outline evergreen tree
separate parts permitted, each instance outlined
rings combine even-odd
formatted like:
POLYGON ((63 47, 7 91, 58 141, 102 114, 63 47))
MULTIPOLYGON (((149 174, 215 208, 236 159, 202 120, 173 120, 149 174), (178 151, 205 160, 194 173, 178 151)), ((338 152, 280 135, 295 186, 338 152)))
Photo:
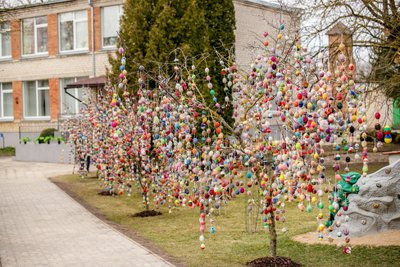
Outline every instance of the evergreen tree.
POLYGON ((146 60, 150 67, 148 71, 156 70, 153 62, 169 63, 174 62, 175 58, 179 60, 183 60, 182 56, 192 58, 210 51, 207 31, 203 30, 207 28, 203 11, 199 9, 195 0, 178 0, 174 1, 166 0, 159 0, 159 1, 154 11, 157 18, 151 28, 149 35, 149 40, 147 44, 147 56, 146 60), (183 51, 176 51, 177 48, 183 51))
MULTIPOLYGON (((124 13, 121 19, 121 22, 119 36, 119 46, 126 48, 125 55, 127 59, 126 62, 126 69, 129 70, 128 75, 128 80, 132 82, 134 79, 134 74, 138 68, 136 62, 142 63, 146 57, 147 46, 150 30, 156 17, 154 17, 153 12, 158 0, 128 0, 124 6, 124 13)), ((110 55, 109 60, 112 69, 113 75, 109 75, 114 83, 118 81, 118 75, 120 72, 119 68, 120 64, 120 58, 116 58, 110 55)))
MULTIPOLYGON (((222 67, 220 63, 221 59, 224 61, 227 66, 233 62, 226 62, 231 60, 234 55, 235 35, 234 36, 235 24, 235 14, 234 5, 232 0, 197 0, 201 9, 205 11, 205 18, 207 22, 209 40, 212 51, 208 61, 208 65, 214 86, 215 96, 220 104, 225 105, 225 97, 229 97, 231 99, 232 90, 226 84, 222 83, 220 72, 222 67), (217 51, 219 55, 216 54, 217 51)), ((233 107, 224 107, 222 116, 231 126, 233 123, 233 107)), ((213 102, 208 97, 207 99, 209 103, 213 102)))

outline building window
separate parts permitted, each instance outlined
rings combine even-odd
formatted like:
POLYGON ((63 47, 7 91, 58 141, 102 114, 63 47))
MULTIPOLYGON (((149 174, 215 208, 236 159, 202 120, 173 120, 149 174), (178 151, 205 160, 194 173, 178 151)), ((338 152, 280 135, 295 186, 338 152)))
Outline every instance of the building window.
POLYGON ((10 27, 10 23, 8 22, 0 22, 0 57, 10 57, 11 55, 11 44, 10 27))
MULTIPOLYGON (((60 93, 61 113, 63 116, 74 115, 80 113, 80 109, 82 108, 83 104, 69 95, 65 93, 64 89, 66 85, 76 82, 83 79, 87 79, 89 77, 78 77, 76 78, 68 78, 60 79, 60 93)), ((68 89, 68 93, 79 99, 84 101, 85 97, 85 93, 83 88, 76 88, 72 89, 68 89)))
POLYGON ((39 17, 26 19, 22 20, 22 29, 23 55, 29 55, 33 54, 46 53, 48 50, 48 33, 47 29, 48 25, 46 16, 39 17))
POLYGON ((111 6, 102 8, 102 47, 114 47, 116 46, 119 29, 120 22, 120 18, 122 14, 122 5, 118 5, 116 6, 111 6))
POLYGON ((86 50, 88 49, 88 31, 87 10, 82 10, 84 11, 70 12, 61 14, 59 15, 60 45, 60 49, 61 51, 86 50))
POLYGON ((24 82, 23 98, 24 104, 24 118, 41 117, 49 117, 50 115, 49 102, 50 104, 49 97, 49 85, 48 80, 41 80, 37 81, 28 81, 24 82))
POLYGON ((0 83, 0 103, 1 107, 0 112, 0 118, 12 118, 13 116, 13 100, 12 87, 12 83, 0 83))

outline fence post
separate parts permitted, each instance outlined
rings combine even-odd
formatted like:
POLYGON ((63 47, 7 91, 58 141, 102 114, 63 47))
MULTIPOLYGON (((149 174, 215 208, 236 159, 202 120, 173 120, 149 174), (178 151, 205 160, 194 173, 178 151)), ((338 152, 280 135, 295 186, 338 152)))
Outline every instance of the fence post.
POLYGON ((5 141, 4 134, 2 133, 0 133, 0 138, 2 138, 3 148, 5 148, 5 141))

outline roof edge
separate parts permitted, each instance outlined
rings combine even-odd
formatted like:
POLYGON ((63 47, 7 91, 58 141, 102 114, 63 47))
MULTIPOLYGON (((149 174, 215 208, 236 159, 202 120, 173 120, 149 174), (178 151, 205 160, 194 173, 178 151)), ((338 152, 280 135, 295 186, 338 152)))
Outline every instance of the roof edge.
POLYGON ((36 3, 28 4, 17 6, 1 9, 0 8, 0 13, 2 12, 6 12, 28 8, 34 8, 34 7, 50 5, 62 3, 72 2, 75 0, 51 0, 46 2, 40 3, 36 3))
POLYGON ((301 12, 302 10, 301 8, 297 8, 289 6, 283 6, 279 4, 266 1, 262 0, 234 0, 234 2, 247 4, 251 4, 264 7, 267 8, 289 12, 301 12))

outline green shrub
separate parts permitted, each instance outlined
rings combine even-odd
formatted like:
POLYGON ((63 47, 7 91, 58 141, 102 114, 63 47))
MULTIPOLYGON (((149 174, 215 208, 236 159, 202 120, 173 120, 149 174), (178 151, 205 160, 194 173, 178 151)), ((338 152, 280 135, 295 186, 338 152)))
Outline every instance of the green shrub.
POLYGON ((5 148, 0 148, 0 157, 3 156, 15 156, 15 148, 13 147, 3 147, 5 148))
POLYGON ((34 143, 40 143, 38 144, 44 143, 44 140, 45 138, 41 136, 38 136, 38 137, 34 139, 34 143))
POLYGON ((56 131, 58 130, 54 128, 46 128, 45 130, 44 128, 40 134, 40 137, 54 137, 55 130, 56 131))
POLYGON ((58 144, 62 144, 60 143, 63 142, 65 143, 66 141, 64 137, 55 137, 51 139, 58 142, 58 144))
POLYGON ((29 137, 24 137, 20 139, 20 144, 21 142, 26 144, 27 142, 31 141, 29 137))

